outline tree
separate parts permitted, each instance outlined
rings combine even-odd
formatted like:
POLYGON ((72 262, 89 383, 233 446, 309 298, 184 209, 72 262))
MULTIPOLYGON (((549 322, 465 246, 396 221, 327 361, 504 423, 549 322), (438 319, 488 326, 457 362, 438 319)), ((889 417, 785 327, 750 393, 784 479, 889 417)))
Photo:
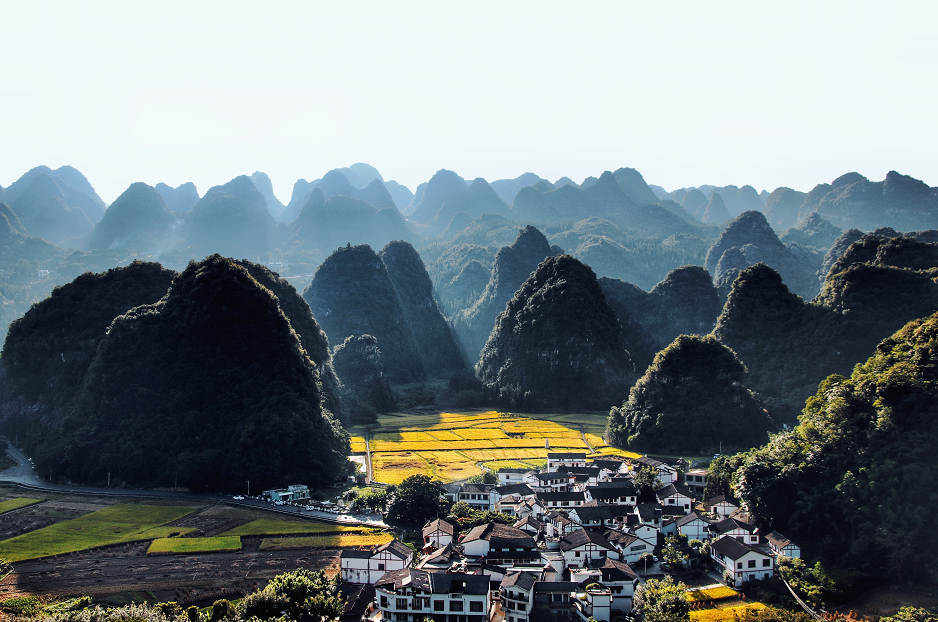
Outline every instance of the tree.
POLYGON ((778 567, 780 576, 798 593, 801 598, 813 608, 822 606, 825 598, 829 598, 837 593, 835 583, 825 570, 820 561, 816 562, 813 567, 809 567, 799 558, 780 557, 778 567))
POLYGON ((880 618, 880 622, 938 622, 938 614, 923 608, 908 606, 900 608, 894 615, 887 617, 880 618))
POLYGON ((418 474, 406 478, 397 489, 395 498, 388 512, 388 519, 396 522, 415 525, 421 525, 429 519, 437 517, 442 510, 440 489, 426 475, 418 474))
POLYGON ((330 580, 322 570, 317 571, 301 568, 296 570, 278 575, 272 579, 268 587, 276 596, 285 598, 289 605, 288 611, 290 619, 299 621, 304 620, 332 620, 338 618, 344 611, 345 602, 336 583, 330 580))
POLYGON ((644 614, 646 622, 690 622, 689 605, 685 593, 686 587, 682 582, 675 583, 670 576, 663 580, 651 579, 636 591, 634 602, 634 606, 644 614))
POLYGON ((683 553, 677 548, 680 543, 679 539, 673 536, 668 536, 666 539, 666 545, 662 550, 664 560, 668 565, 680 568, 682 569, 688 558, 687 555, 683 553))
POLYGON ((649 466, 643 466, 636 469, 633 481, 640 494, 641 498, 646 501, 651 500, 654 496, 655 491, 661 488, 661 483, 656 468, 649 466))

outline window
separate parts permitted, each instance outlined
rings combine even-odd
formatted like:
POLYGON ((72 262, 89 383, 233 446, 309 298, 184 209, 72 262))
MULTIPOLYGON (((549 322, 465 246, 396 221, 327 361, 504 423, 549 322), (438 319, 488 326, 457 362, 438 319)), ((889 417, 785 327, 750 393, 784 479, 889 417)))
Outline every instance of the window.
POLYGON ((470 601, 469 608, 470 612, 483 612, 483 603, 480 601, 470 601))
POLYGON ((580 551, 576 551, 575 553, 575 557, 579 557, 581 556, 581 552, 580 551))
POLYGON ((743 567, 743 566, 742 562, 738 562, 737 565, 737 569, 742 569, 743 567))
POLYGON ((385 564, 383 563, 378 563, 378 570, 385 570, 385 564))
POLYGON ((770 567, 771 565, 771 560, 768 558, 762 560, 762 566, 765 567, 770 567))
POLYGON ((450 602, 450 611, 457 612, 461 612, 465 609, 462 601, 454 600, 450 602))
POLYGON ((439 612, 445 611, 445 601, 441 600, 434 600, 433 605, 433 610, 436 611, 441 611, 439 612))
POLYGON ((406 610, 407 608, 407 599, 405 598, 396 598, 396 606, 395 604, 396 609, 402 609, 406 610))
POLYGON ((751 559, 749 560, 748 561, 748 568, 755 568, 756 566, 756 560, 752 559, 751 559))
POLYGON ((380 607, 385 609, 388 608, 388 597, 383 595, 381 596, 380 597, 380 607))

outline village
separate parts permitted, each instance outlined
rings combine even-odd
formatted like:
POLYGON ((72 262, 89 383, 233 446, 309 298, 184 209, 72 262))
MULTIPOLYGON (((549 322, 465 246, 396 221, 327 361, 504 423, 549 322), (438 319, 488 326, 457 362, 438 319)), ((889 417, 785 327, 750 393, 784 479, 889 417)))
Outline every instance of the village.
POLYGON ((706 470, 692 470, 685 460, 646 456, 634 459, 588 459, 583 452, 549 452, 546 467, 539 471, 516 468, 500 468, 495 483, 442 484, 442 494, 453 504, 463 502, 474 510, 499 512, 518 519, 513 525, 490 521, 460 533, 457 526, 439 517, 426 523, 422 530, 422 549, 419 553, 399 540, 366 549, 346 549, 341 553, 340 570, 348 598, 345 620, 359 622, 365 620, 404 622, 537 622, 545 618, 605 622, 632 619, 634 595, 643 582, 668 576, 703 586, 722 584, 737 589, 747 582, 774 577, 780 557, 800 557, 800 548, 777 531, 762 535, 739 502, 723 494, 701 502, 707 478, 706 470), (644 502, 635 479, 644 471, 656 474, 654 502, 644 502))

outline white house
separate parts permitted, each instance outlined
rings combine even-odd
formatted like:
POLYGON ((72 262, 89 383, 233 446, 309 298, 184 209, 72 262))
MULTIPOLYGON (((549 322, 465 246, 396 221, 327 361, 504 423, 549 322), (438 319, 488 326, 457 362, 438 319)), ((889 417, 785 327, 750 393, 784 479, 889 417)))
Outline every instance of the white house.
POLYGON ((416 569, 408 568, 386 574, 375 583, 376 601, 383 620, 398 622, 421 622, 428 617, 438 622, 447 622, 456 618, 468 622, 487 622, 488 616, 490 581, 488 575, 474 575, 443 572, 433 573, 416 569))
POLYGON ((556 471, 560 466, 575 467, 587 467, 586 452, 548 452, 547 457, 547 471, 556 471))
POLYGON ((549 511, 553 509, 568 509, 583 506, 586 502, 586 496, 584 492, 545 492, 536 494, 538 501, 549 511))
POLYGON ((556 492, 569 491, 573 485, 576 478, 573 473, 550 471, 536 474, 535 476, 537 483, 531 487, 540 492, 556 492))
POLYGON ((777 531, 773 531, 765 536, 769 546, 777 555, 783 555, 792 558, 800 558, 801 554, 800 547, 777 531))
POLYGON ((595 486, 591 486, 586 489, 587 494, 592 500, 605 502, 614 505, 627 505, 634 506, 637 502, 638 492, 633 483, 629 480, 615 480, 607 482, 600 482, 595 486))
POLYGON ((463 537, 461 543, 464 553, 468 556, 476 557, 487 556, 490 560, 497 557, 496 552, 536 551, 537 545, 531 535, 517 528, 510 526, 492 522, 475 527, 463 537))
POLYGON ((732 585, 737 587, 750 580, 770 578, 774 573, 774 560, 772 556, 756 548, 745 544, 729 536, 724 536, 711 545, 711 555, 721 574, 730 576, 732 585))
POLYGON ((593 502, 571 509, 568 514, 570 518, 585 528, 591 528, 612 527, 617 524, 617 517, 611 505, 599 502, 593 502))
POLYGON ((709 529, 711 522, 696 512, 692 512, 678 519, 675 524, 677 533, 684 535, 690 540, 697 539, 702 541, 709 538, 709 529))
POLYGON ((673 507, 682 509, 684 514, 690 513, 693 507, 694 501, 693 495, 687 489, 680 485, 675 483, 670 483, 655 492, 659 504, 665 507, 673 507))
POLYGON ((466 483, 461 486, 458 494, 457 501, 463 501, 469 504, 473 509, 485 511, 493 510, 497 499, 497 494, 494 492, 495 486, 491 484, 480 484, 466 483))
POLYGON ((707 505, 711 513, 720 517, 720 519, 726 519, 732 514, 740 508, 740 503, 736 500, 726 495, 718 495, 708 500, 707 505))
POLYGON ((559 544, 567 567, 582 567, 589 560, 603 559, 607 557, 620 558, 619 550, 597 531, 582 529, 582 528, 561 538, 559 544))
POLYGON ((642 555, 647 553, 652 554, 656 545, 657 538, 656 534, 652 540, 647 540, 631 533, 626 533, 615 530, 605 530, 601 532, 604 537, 620 551, 620 556, 621 560, 627 563, 632 564, 636 563, 642 555))
POLYGON ((685 475, 685 487, 692 492, 696 498, 702 498, 703 496, 709 474, 709 470, 700 469, 688 471, 685 475))
POLYGON ((368 549, 343 549, 340 556, 340 566, 342 578, 346 583, 373 583, 382 577, 386 572, 403 569, 410 565, 413 559, 413 551, 405 544, 395 539, 385 545, 368 549))
POLYGON ((650 467, 655 469, 662 484, 665 485, 678 481, 678 471, 675 467, 660 460, 648 456, 644 456, 639 458, 632 460, 631 466, 633 471, 643 467, 650 467))
POLYGON ((610 589, 612 600, 612 610, 627 614, 631 613, 633 608, 632 601, 634 593, 641 581, 636 573, 627 563, 607 557, 607 558, 590 562, 583 568, 571 570, 571 579, 584 587, 591 582, 598 582, 610 589))
POLYGON ((745 522, 736 518, 728 518, 710 525, 709 530, 711 539, 718 539, 724 536, 729 536, 744 544, 750 545, 754 545, 759 543, 758 529, 753 525, 745 522))
POLYGON ((497 474, 499 487, 500 486, 522 483, 524 480, 525 473, 531 472, 531 469, 517 468, 501 468, 497 474))
POLYGON ((442 548, 453 541, 454 537, 455 529, 453 525, 444 520, 438 518, 427 523, 423 528, 422 533, 425 546, 432 544, 434 549, 442 548))
POLYGON ((508 575, 502 580, 499 591, 499 595, 506 622, 538 622, 530 619, 534 601, 534 586, 539 577, 529 572, 516 572, 508 575))

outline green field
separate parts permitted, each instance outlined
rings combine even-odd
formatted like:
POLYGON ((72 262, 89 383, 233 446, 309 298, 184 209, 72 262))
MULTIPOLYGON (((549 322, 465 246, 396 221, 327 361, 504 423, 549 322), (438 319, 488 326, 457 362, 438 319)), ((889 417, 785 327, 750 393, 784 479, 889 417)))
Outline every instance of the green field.
POLYGON ((0 557, 12 562, 51 556, 84 550, 107 545, 167 537, 172 534, 185 533, 192 530, 162 526, 193 512, 193 508, 168 506, 140 505, 116 505, 81 517, 56 524, 0 542, 0 557))
POLYGON ((325 534, 358 533, 368 528, 345 526, 313 521, 305 522, 274 519, 258 519, 222 533, 221 536, 251 536, 293 534, 325 534))
POLYGON ((147 551, 147 555, 162 554, 189 553, 220 552, 228 552, 241 551, 242 545, 239 536, 216 536, 214 537, 188 538, 159 538, 154 540, 147 551))
POLYGON ((376 546, 385 544, 394 538, 388 533, 352 533, 348 534, 325 535, 285 538, 265 538, 260 545, 260 550, 264 551, 275 550, 286 550, 302 548, 330 548, 376 546))
POLYGON ((6 501, 0 502, 0 514, 20 508, 38 503, 42 500, 29 498, 15 498, 6 501))

